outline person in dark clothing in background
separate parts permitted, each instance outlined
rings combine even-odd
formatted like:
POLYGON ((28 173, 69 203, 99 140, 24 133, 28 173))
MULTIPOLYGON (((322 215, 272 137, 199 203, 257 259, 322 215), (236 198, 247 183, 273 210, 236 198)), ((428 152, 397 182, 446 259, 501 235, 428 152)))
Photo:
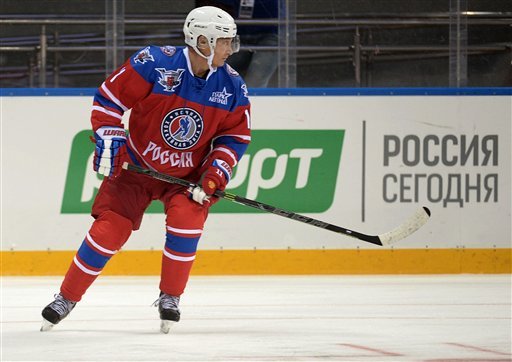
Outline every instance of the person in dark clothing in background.
MULTIPOLYGON (((278 65, 278 54, 277 49, 273 50, 263 50, 252 49, 248 50, 242 50, 230 57, 228 63, 235 69, 242 74, 249 88, 263 88, 267 87, 272 76, 276 70, 278 65)), ((278 0, 196 0, 196 6, 215 6, 224 10, 236 19, 269 19, 278 18, 278 0)), ((273 46, 277 48, 278 42, 278 29, 277 25, 238 25, 238 32, 242 46, 248 47, 255 46, 273 46)))

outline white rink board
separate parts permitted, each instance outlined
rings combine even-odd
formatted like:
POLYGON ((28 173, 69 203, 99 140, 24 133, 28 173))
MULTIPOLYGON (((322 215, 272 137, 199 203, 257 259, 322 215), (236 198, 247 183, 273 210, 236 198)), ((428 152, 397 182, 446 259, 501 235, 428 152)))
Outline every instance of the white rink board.
MULTIPOLYGON (((255 130, 294 130, 321 129, 346 130, 333 204, 326 212, 307 215, 320 220, 370 234, 387 232, 402 221, 420 205, 428 206, 434 214, 427 225, 394 248, 509 248, 511 244, 511 96, 254 96, 252 100, 252 125, 255 130), (404 166, 401 154, 390 158, 389 166, 384 166, 384 139, 385 135, 396 137, 401 142, 409 136, 409 146, 414 146, 415 136, 420 143, 420 162, 412 166, 404 166), (390 174, 404 177, 403 202, 385 202, 383 194, 384 176, 390 174), (466 152, 467 164, 461 165, 460 159, 462 136, 469 142, 477 139, 476 148, 466 152), (442 202, 458 198, 457 180, 464 182, 464 177, 470 177, 471 188, 460 188, 462 200, 469 193, 469 202, 442 202), (427 161, 444 156, 446 160, 430 167, 424 163, 424 142, 428 149, 427 161), (440 179, 444 184, 444 197, 438 202, 437 183, 440 179), (427 175, 435 174, 430 195, 426 190, 427 175), (414 174, 418 177, 419 189, 414 187, 414 174), (484 185, 484 177, 497 183, 484 185), (363 149, 365 154, 364 183, 363 189, 363 149), (474 190, 479 176, 480 191, 474 190), (473 163, 474 152, 478 153, 478 161, 473 163), (447 144, 435 144, 435 138, 447 144), (478 191, 481 201, 476 201, 478 191)), ((2 140, 2 250, 74 250, 79 246, 92 220, 87 214, 60 214, 62 197, 73 136, 88 127, 92 97, 49 97, 1 97, 2 140)), ((201 249, 259 249, 374 248, 368 244, 294 221, 267 214, 211 214, 200 244, 201 249)), ((164 215, 147 214, 144 218, 141 230, 133 234, 124 250, 161 249, 164 242, 164 215)), ((389 183, 388 196, 401 193, 395 183, 389 183)), ((97 183, 91 166, 86 183, 97 183)), ((410 150, 408 162, 415 163, 414 154, 410 150)))

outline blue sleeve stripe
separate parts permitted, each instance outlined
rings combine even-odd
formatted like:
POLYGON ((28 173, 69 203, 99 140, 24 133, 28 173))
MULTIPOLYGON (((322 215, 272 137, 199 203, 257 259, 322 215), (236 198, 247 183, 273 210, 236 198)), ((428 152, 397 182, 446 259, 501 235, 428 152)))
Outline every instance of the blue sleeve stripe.
POLYGON ((97 90, 94 97, 94 101, 101 105, 101 106, 106 107, 118 110, 122 115, 124 112, 124 110, 116 104, 105 97, 101 94, 99 90, 97 90))
POLYGON ((111 258, 100 254, 94 250, 87 244, 85 240, 84 240, 77 253, 81 260, 91 267, 95 268, 102 269, 109 260, 111 258))
POLYGON ((196 253, 199 237, 194 237, 190 238, 177 236, 170 233, 166 233, 166 241, 165 245, 169 250, 182 253, 196 253))
POLYGON ((231 149, 236 153, 237 157, 237 161, 239 161, 246 151, 248 147, 247 143, 238 142, 235 137, 229 136, 223 136, 214 140, 213 144, 214 148, 220 145, 223 145, 231 149))

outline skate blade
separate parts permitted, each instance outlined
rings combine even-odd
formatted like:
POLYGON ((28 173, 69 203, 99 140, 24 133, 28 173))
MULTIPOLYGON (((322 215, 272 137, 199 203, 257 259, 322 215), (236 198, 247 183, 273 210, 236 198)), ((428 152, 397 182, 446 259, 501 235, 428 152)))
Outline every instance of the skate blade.
POLYGON ((161 320, 160 327, 160 331, 165 334, 168 334, 170 329, 175 322, 173 321, 165 320, 161 320))
POLYGON ((54 326, 54 324, 44 319, 43 320, 40 330, 42 332, 51 330, 54 326))

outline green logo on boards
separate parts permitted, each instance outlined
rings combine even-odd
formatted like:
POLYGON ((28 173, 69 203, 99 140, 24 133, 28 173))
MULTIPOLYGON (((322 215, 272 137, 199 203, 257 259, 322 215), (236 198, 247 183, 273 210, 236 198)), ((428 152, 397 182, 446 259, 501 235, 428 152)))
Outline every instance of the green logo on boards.
POLYGON ((94 150, 94 146, 89 139, 92 134, 91 130, 84 130, 75 135, 73 139, 67 173, 61 210, 62 214, 85 213, 90 213, 93 201, 103 177, 93 171, 92 166, 92 159, 94 150))
MULTIPOLYGON (((331 205, 334 197, 344 137, 344 130, 253 130, 252 135, 253 140, 246 153, 236 168, 228 187, 228 192, 288 210, 301 213, 314 213, 326 211, 331 205)), ((86 130, 77 134, 73 140, 61 211, 63 213, 89 213, 102 178, 92 170, 93 146, 89 139, 92 131, 86 130)), ((212 213, 254 213, 258 210, 223 200, 212 207, 212 213)), ((148 208, 147 213, 164 212, 160 202, 155 202, 148 208)))

